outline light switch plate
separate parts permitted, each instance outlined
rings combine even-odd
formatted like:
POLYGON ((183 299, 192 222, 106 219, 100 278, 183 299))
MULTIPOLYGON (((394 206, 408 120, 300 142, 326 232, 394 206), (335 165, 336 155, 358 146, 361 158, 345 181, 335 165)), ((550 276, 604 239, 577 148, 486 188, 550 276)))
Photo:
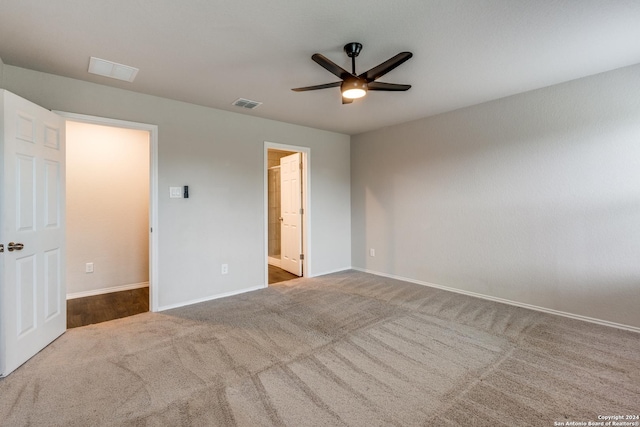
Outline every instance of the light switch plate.
POLYGON ((183 192, 182 194, 183 188, 184 187, 170 187, 170 198, 183 198, 183 192))

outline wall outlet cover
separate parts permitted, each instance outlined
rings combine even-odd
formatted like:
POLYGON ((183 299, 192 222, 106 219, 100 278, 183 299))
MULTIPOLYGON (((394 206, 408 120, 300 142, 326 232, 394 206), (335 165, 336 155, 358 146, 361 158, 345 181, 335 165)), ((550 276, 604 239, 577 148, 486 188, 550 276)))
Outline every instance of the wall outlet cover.
POLYGON ((183 188, 181 187, 169 187, 170 193, 170 198, 183 198, 183 188))

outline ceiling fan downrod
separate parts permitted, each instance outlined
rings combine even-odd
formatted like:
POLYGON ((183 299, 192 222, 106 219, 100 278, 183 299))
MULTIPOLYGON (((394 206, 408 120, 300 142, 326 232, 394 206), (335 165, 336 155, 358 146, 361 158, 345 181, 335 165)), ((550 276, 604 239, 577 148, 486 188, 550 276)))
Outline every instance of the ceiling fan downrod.
POLYGON ((355 58, 358 56, 362 49, 362 44, 355 42, 350 42, 344 46, 344 50, 348 57, 350 57, 352 62, 352 73, 355 77, 356 75, 355 62, 355 58))

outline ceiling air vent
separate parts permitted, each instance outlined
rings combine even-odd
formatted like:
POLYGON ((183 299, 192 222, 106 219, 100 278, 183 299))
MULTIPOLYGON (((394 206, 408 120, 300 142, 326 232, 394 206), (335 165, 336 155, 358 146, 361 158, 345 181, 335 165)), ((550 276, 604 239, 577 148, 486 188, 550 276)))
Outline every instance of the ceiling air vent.
POLYGON ((99 75, 129 82, 133 82, 139 70, 138 68, 133 67, 98 58, 94 57, 90 57, 88 72, 99 75))
POLYGON ((263 104, 261 103, 263 102, 259 102, 246 99, 242 98, 240 98, 235 101, 234 101, 232 105, 248 109, 254 109, 263 104))

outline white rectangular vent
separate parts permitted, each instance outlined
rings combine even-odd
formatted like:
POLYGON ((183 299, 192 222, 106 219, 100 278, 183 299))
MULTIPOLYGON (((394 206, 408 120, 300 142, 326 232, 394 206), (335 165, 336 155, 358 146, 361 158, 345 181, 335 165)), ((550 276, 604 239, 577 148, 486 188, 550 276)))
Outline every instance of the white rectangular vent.
POLYGON ((139 70, 138 68, 132 67, 98 58, 94 57, 90 57, 90 62, 88 72, 91 73, 107 77, 130 82, 134 80, 139 70))
POLYGON ((232 105, 248 109, 254 109, 263 104, 261 103, 263 102, 259 102, 246 99, 242 98, 240 98, 235 101, 234 101, 232 105))

